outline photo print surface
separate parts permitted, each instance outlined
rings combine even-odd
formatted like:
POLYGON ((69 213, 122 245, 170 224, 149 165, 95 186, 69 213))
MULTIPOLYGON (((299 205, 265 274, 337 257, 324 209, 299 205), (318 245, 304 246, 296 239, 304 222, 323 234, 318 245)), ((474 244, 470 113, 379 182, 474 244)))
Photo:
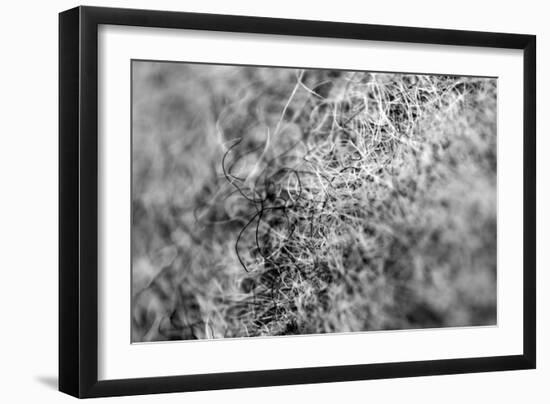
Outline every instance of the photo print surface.
POLYGON ((132 342, 255 337, 495 325, 497 317, 497 78, 205 64, 132 60, 132 301, 131 314, 132 342))

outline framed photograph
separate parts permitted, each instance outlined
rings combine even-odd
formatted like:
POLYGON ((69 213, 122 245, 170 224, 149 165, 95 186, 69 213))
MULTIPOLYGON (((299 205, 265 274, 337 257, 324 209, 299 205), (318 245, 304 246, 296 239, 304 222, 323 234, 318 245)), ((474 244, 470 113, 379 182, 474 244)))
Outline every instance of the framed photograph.
POLYGON ((418 376, 535 368, 535 237, 535 72, 536 38, 526 35, 158 11, 79 7, 59 14, 60 151, 59 389, 78 398, 418 376))

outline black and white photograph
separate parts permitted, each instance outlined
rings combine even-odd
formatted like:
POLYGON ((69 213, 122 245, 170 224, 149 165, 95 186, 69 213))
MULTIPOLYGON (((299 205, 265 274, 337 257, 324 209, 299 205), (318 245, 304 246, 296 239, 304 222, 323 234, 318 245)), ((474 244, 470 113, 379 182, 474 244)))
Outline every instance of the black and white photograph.
POLYGON ((493 326, 497 324, 497 78, 415 73, 357 71, 208 64, 134 59, 131 63, 132 142, 131 245, 132 275, 131 342, 257 337, 454 327, 493 326))
POLYGON ((379 2, 259 1, 250 0, 150 1, 93 0, 90 6, 67 0, 52 2, 35 1, 3 3, 2 124, 2 323, 0 403, 72 404, 78 399, 108 399, 107 404, 255 404, 360 402, 389 404, 546 403, 550 377, 550 270, 550 157, 550 123, 544 112, 549 111, 550 27, 543 1, 508 2, 463 0, 453 8, 431 0, 379 2))
MULTIPOLYGON (((57 88, 57 187, 58 249, 44 248, 40 222, 20 226, 31 210, 46 218, 42 195, 50 186, 35 176, 45 167, 35 155, 44 150, 24 135, 22 147, 5 149, 36 164, 9 199, 33 207, 19 216, 7 210, 19 225, 13 236, 25 249, 6 270, 24 274, 25 282, 9 283, 8 294, 18 290, 9 307, 20 316, 44 307, 44 301, 25 310, 25 295, 57 294, 54 322, 38 315, 38 324, 23 316, 33 357, 58 352, 58 390, 75 398, 95 398, 175 393, 219 395, 224 402, 332 401, 367 394, 372 400, 437 402, 442 396, 461 403, 475 390, 484 402, 542 391, 540 367, 538 300, 550 294, 538 293, 539 243, 540 180, 537 153, 537 79, 539 24, 522 8, 494 20, 494 6, 461 7, 450 14, 430 5, 419 7, 373 4, 364 9, 336 4, 326 14, 294 2, 291 9, 260 15, 257 6, 230 10, 230 3, 204 10, 178 10, 77 6, 58 13, 57 41, 58 81, 38 79, 57 88), (58 258, 57 286, 31 279, 21 266, 33 257, 41 274, 43 249, 58 258), (57 350, 37 348, 34 340, 56 335, 44 324, 57 326, 57 350), (392 10, 377 15, 379 5, 392 10)), ((53 103, 35 103, 19 85, 18 93, 26 114, 16 125, 33 123, 39 139, 45 132, 40 109, 53 103)), ((15 58, 17 68, 36 70, 36 64, 15 58)))

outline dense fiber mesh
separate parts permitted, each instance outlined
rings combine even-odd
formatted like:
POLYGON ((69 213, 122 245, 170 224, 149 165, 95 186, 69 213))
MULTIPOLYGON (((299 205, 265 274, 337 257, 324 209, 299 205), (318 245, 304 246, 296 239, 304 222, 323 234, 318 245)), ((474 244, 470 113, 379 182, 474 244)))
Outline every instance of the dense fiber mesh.
POLYGON ((133 62, 133 167, 132 224, 133 294, 132 321, 134 341, 261 336, 495 324, 496 315, 496 80, 483 78, 199 65, 174 63, 133 62))

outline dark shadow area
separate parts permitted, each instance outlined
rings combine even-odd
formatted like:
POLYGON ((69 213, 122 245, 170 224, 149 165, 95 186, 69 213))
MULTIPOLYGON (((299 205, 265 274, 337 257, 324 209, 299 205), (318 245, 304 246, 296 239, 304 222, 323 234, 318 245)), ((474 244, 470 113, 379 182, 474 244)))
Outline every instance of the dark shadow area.
POLYGON ((58 389, 58 377, 56 376, 37 376, 35 379, 40 383, 45 386, 56 390, 58 389))

